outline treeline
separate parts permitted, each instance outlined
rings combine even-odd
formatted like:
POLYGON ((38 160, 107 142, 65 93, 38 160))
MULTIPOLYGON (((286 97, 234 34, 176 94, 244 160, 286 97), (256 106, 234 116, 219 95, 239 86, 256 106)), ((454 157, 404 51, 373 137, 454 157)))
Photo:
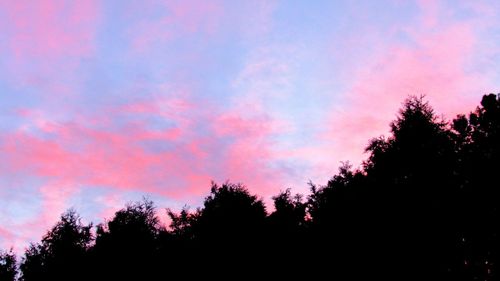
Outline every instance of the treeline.
POLYGON ((268 213, 262 200, 239 184, 225 183, 221 185, 214 183, 201 208, 192 211, 185 209, 178 213, 166 209, 172 223, 167 227, 160 224, 154 204, 148 200, 132 203, 115 213, 113 218, 96 226, 83 224, 75 210, 68 210, 39 243, 32 244, 18 261, 12 251, 0 254, 0 280, 149 280, 166 280, 181 277, 187 279, 202 278, 265 279, 272 277, 281 280, 287 278, 354 280, 492 280, 500 279, 499 186, 498 182, 500 143, 500 95, 489 94, 483 97, 480 105, 470 114, 457 116, 451 123, 441 120, 422 97, 412 97, 406 100, 395 121, 390 124, 391 135, 372 139, 366 149, 369 158, 356 170, 345 163, 324 187, 310 184, 311 193, 307 196, 294 195, 288 189, 274 197, 274 212, 268 213))

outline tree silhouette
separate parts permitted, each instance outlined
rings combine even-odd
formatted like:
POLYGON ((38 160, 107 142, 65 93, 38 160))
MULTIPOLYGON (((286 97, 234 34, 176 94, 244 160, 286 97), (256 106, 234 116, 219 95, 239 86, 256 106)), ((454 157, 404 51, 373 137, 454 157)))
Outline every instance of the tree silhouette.
POLYGON ((406 279, 417 272, 424 279, 439 276, 444 279, 450 268, 448 255, 455 250, 454 242, 457 238, 456 224, 458 220, 455 210, 457 200, 454 174, 456 163, 452 138, 445 122, 438 119, 429 105, 422 97, 410 97, 405 102, 396 120, 391 123, 391 136, 385 139, 379 138, 372 141, 366 150, 371 154, 365 164, 365 170, 369 184, 377 190, 371 194, 373 203, 371 209, 375 212, 377 227, 382 229, 376 238, 387 254, 388 258, 382 268, 401 278, 406 279), (393 267, 402 270, 397 272, 393 267))
POLYGON ((157 245, 157 239, 160 230, 159 225, 159 220, 156 215, 154 205, 152 201, 145 199, 143 201, 129 204, 123 209, 116 212, 114 217, 108 223, 97 225, 95 244, 92 253, 94 264, 96 278, 100 278, 103 280, 133 280, 150 278, 154 268, 154 256, 157 245))
POLYGON ((16 258, 15 254, 14 254, 12 249, 9 250, 11 251, 7 252, 0 251, 0 280, 3 281, 12 281, 16 280, 17 275, 18 271, 17 267, 16 258))
POLYGON ((87 263, 86 254, 90 246, 92 240, 92 236, 90 230, 93 225, 82 225, 80 216, 73 210, 69 210, 61 216, 60 220, 43 238, 40 244, 32 244, 26 252, 20 266, 21 272, 21 280, 27 281, 34 280, 87 280, 87 263))
POLYGON ((303 202, 302 194, 297 194, 292 197, 290 188, 285 190, 285 191, 273 197, 275 211, 269 215, 268 219, 271 230, 281 237, 281 238, 286 240, 287 236, 296 236, 303 230, 306 224, 306 210, 307 204, 303 202))
POLYGON ((204 205, 195 224, 195 235, 200 239, 210 243, 219 243, 223 242, 229 244, 234 243, 243 244, 252 240, 262 231, 265 222, 266 212, 263 202, 254 195, 251 195, 245 187, 239 184, 225 183, 220 186, 213 182, 212 185, 210 195, 205 198, 204 205))
POLYGON ((498 277, 499 254, 498 243, 499 235, 498 222, 500 217, 499 210, 500 204, 498 200, 500 193, 498 189, 498 178, 496 174, 499 170, 500 142, 500 99, 496 94, 484 95, 479 107, 467 117, 460 114, 453 122, 453 129, 455 133, 457 154, 460 160, 457 170, 457 174, 460 179, 461 203, 460 213, 461 217, 460 240, 460 253, 457 257, 456 263, 460 265, 458 272, 463 276, 478 278, 482 280, 493 280, 498 277))
POLYGON ((265 254, 273 266, 269 266, 265 268, 266 272, 278 273, 280 278, 294 277, 291 270, 289 275, 282 271, 278 265, 289 268, 299 268, 305 265, 302 258, 306 253, 306 247, 303 246, 307 239, 308 222, 306 217, 307 213, 307 203, 303 201, 303 196, 299 194, 292 195, 291 190, 287 189, 273 197, 274 205, 274 211, 267 217, 267 224, 265 244, 265 254))
POLYGON ((171 221, 170 225, 171 233, 177 237, 181 237, 191 241, 194 237, 193 226, 197 221, 200 215, 200 210, 194 213, 190 213, 188 207, 184 207, 178 215, 170 209, 167 209, 167 213, 171 221))
POLYGON ((359 275, 360 271, 358 267, 368 268, 369 264, 366 260, 368 252, 365 246, 367 237, 360 237, 365 234, 368 236, 373 234, 371 228, 362 229, 360 225, 364 222, 371 222, 363 216, 368 208, 362 201, 360 194, 364 189, 365 177, 361 171, 353 170, 349 163, 345 162, 339 168, 338 174, 332 177, 326 186, 318 187, 310 182, 311 192, 308 199, 308 212, 311 218, 310 229, 307 242, 311 250, 308 254, 311 258, 310 266, 315 268, 315 278, 321 278, 321 276, 328 275, 334 278, 342 278, 349 275, 352 280, 365 278, 359 275))

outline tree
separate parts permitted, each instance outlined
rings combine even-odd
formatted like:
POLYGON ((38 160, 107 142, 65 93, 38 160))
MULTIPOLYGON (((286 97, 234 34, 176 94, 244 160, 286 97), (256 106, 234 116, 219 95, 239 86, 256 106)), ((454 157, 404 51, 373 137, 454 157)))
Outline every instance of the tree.
POLYGON ((87 225, 81 224, 81 218, 74 210, 70 209, 62 215, 60 220, 43 238, 41 243, 30 245, 21 263, 21 280, 27 281, 34 280, 87 280, 86 272, 88 271, 88 261, 86 255, 92 240, 91 230, 92 224, 87 225))
POLYGON ((12 248, 10 251, 6 252, 0 251, 0 280, 5 281, 15 281, 18 272, 15 253, 14 255, 12 248))
POLYGON ((154 259, 156 250, 158 246, 157 242, 157 238, 160 232, 159 220, 156 214, 153 202, 147 199, 140 202, 130 203, 123 209, 117 211, 112 219, 106 223, 97 225, 95 245, 92 252, 94 263, 95 274, 105 280, 127 280, 136 278, 147 279, 154 273, 155 265, 154 259))
POLYGON ((330 235, 332 231, 341 231, 342 227, 333 225, 339 223, 341 219, 351 216, 351 208, 356 200, 355 195, 357 191, 360 180, 363 176, 361 171, 352 171, 352 165, 348 162, 344 162, 339 168, 338 174, 331 178, 326 186, 319 188, 311 184, 311 194, 309 197, 308 206, 315 230, 330 235))
POLYGON ((296 278, 293 268, 307 267, 309 264, 302 259, 307 253, 307 249, 305 246, 307 239, 308 223, 306 219, 307 211, 307 202, 305 202, 302 195, 298 194, 292 195, 291 190, 287 189, 273 197, 274 211, 267 218, 267 225, 265 241, 265 254, 270 266, 262 268, 267 272, 278 275, 281 279, 296 278), (278 266, 282 264, 285 268, 278 266), (289 271, 284 269, 289 267, 289 271))
POLYGON ((368 183, 375 190, 369 194, 372 198, 371 209, 377 225, 382 231, 378 232, 378 243, 385 246, 385 251, 394 257, 386 261, 389 271, 391 267, 402 268, 400 279, 410 278, 405 272, 417 271, 423 279, 439 276, 443 279, 450 269, 450 256, 456 249, 456 241, 459 236, 457 226, 460 219, 457 215, 458 190, 455 174, 457 162, 452 135, 445 121, 438 119, 430 105, 421 97, 410 97, 405 102, 396 120, 391 123, 391 137, 374 139, 366 149, 370 154, 364 165, 368 183))
POLYGON ((216 242, 227 241, 227 243, 232 243, 241 242, 254 239, 257 234, 262 231, 264 225, 266 214, 264 203, 254 195, 250 195, 248 191, 243 185, 239 184, 225 183, 220 186, 213 182, 212 184, 210 195, 205 198, 204 207, 200 210, 200 214, 196 224, 195 235, 204 240, 216 242))
POLYGON ((171 209, 167 209, 167 214, 171 221, 170 225, 171 233, 180 239, 184 239, 189 240, 193 239, 193 226, 197 221, 200 215, 200 210, 197 210, 197 212, 191 213, 188 207, 184 207, 179 214, 175 213, 171 209))
POLYGON ((270 214, 268 219, 271 229, 277 234, 284 234, 279 238, 286 240, 288 235, 293 236, 302 231, 306 223, 306 210, 307 204, 303 202, 302 195, 298 194, 292 196, 290 188, 271 198, 274 202, 275 211, 271 214, 270 214))
POLYGON ((453 126, 456 149, 459 160, 459 164, 456 172, 460 180, 461 204, 460 214, 461 218, 460 233, 460 252, 457 256, 456 263, 460 265, 457 274, 478 278, 482 280, 493 280, 498 277, 500 253, 497 247, 500 233, 497 222, 500 218, 500 204, 498 200, 500 196, 497 173, 500 168, 500 164, 498 160, 500 156, 500 95, 489 94, 484 96, 481 101, 481 106, 467 116, 459 115, 453 122, 453 126))
POLYGON ((254 195, 251 195, 243 185, 226 182, 220 186, 212 182, 210 195, 205 198, 203 208, 200 209, 199 216, 193 227, 195 239, 199 243, 203 261, 202 267, 213 272, 224 273, 229 267, 245 273, 258 263, 262 263, 264 261, 254 259, 263 249, 263 243, 265 226, 266 210, 263 202, 254 195))
POLYGON ((371 272, 367 264, 364 260, 369 252, 364 246, 364 239, 360 239, 359 234, 373 235, 368 233, 373 229, 361 229, 360 225, 371 221, 363 217, 366 206, 362 201, 361 193, 364 189, 365 174, 358 170, 353 170, 348 161, 339 166, 339 172, 329 180, 326 186, 318 187, 310 182, 311 192, 308 198, 308 212, 310 216, 310 226, 307 244, 311 250, 307 253, 310 266, 316 269, 310 273, 319 278, 325 274, 342 279, 344 275, 354 279, 365 279, 358 275, 361 271, 356 269, 361 267, 371 272))

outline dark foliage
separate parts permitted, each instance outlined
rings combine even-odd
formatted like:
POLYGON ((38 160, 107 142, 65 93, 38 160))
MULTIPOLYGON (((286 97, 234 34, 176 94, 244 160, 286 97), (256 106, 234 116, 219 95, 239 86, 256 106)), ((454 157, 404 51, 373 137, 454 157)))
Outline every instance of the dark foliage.
POLYGON ((3 281, 12 281, 16 280, 17 273, 17 269, 16 258, 12 250, 12 249, 8 252, 4 252, 0 251, 0 280, 3 281))
POLYGON ((61 216, 61 220, 45 235, 40 244, 32 244, 26 252, 20 266, 21 274, 20 279, 24 281, 39 280, 88 280, 86 275, 89 265, 87 255, 92 240, 91 229, 92 225, 83 225, 80 218, 74 210, 69 210, 61 216))
POLYGON ((154 206, 151 201, 144 199, 143 201, 128 205, 123 209, 116 212, 114 218, 106 223, 97 226, 95 244, 91 252, 93 264, 92 268, 96 270, 95 275, 95 279, 110 280, 115 280, 136 279, 143 278, 147 279, 154 269, 155 253, 157 249, 157 240, 160 232, 159 221, 156 215, 154 206))
MULTIPOLYGON (((500 195, 497 173, 500 167, 500 97, 492 94, 483 97, 480 107, 468 115, 460 115, 450 123, 440 120, 423 97, 411 97, 405 101, 395 121, 390 124, 390 136, 372 139, 366 149, 368 158, 359 169, 354 169, 348 162, 343 164, 336 175, 323 187, 310 183, 311 192, 308 196, 294 195, 287 189, 274 197, 274 211, 268 214, 262 200, 239 184, 225 183, 221 185, 214 183, 202 207, 190 212, 187 206, 177 213, 167 208, 170 224, 168 228, 161 226, 153 203, 147 200, 127 205, 109 221, 96 227, 95 238, 91 233, 91 225, 83 225, 75 211, 69 210, 38 244, 31 244, 20 263, 20 280, 163 280, 179 276, 190 279, 200 276, 206 279, 229 277, 234 279, 274 277, 278 279, 305 277, 312 280, 328 278, 342 280, 500 280, 500 195)), ((0 254, 0 280, 15 280, 17 272, 15 256, 10 252, 0 254)))

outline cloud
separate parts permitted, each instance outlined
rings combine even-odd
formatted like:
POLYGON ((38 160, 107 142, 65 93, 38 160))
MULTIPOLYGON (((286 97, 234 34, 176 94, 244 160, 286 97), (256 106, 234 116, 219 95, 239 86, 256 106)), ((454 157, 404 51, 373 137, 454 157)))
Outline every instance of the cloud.
MULTIPOLYGON (((168 0, 164 1, 140 1, 140 10, 151 14, 151 15, 133 25, 129 30, 128 34, 132 41, 132 47, 137 52, 145 52, 155 43, 162 43, 192 34, 199 36, 203 34, 211 34, 215 32, 218 27, 223 11, 223 4, 219 1, 196 1, 190 0, 186 1, 174 0, 168 0)), ((129 9, 134 9, 134 13, 138 9, 137 4, 129 5, 129 9)))
POLYGON ((198 206, 208 191, 210 180, 242 182, 252 191, 267 199, 287 186, 303 192, 308 179, 324 183, 343 159, 358 163, 367 156, 361 154, 369 139, 385 133, 405 97, 410 94, 425 94, 438 111, 449 116, 472 109, 485 91, 491 91, 498 59, 496 10, 487 2, 450 4, 438 1, 398 2, 403 11, 378 8, 379 3, 338 3, 308 5, 297 3, 283 5, 276 1, 128 1, 121 3, 89 1, 74 3, 64 1, 0 1, 0 49, 5 55, 0 65, 0 71, 4 78, 0 83, 1 107, 7 118, 0 119, 0 190, 5 208, 17 210, 13 220, 1 220, 1 245, 26 245, 26 241, 37 240, 65 209, 74 205, 82 207, 88 219, 96 221, 110 216, 128 200, 137 200, 143 195, 151 196, 164 207, 188 205, 198 206), (353 7, 352 14, 344 12, 345 7, 353 7))
MULTIPOLYGON (((16 121, 8 130, 0 131, 0 179, 13 178, 11 184, 1 189, 21 184, 22 179, 29 179, 30 194, 39 204, 38 211, 14 221, 2 222, 2 226, 13 230, 10 235, 0 235, 19 250, 29 241, 38 239, 79 196, 87 196, 92 220, 108 216, 129 198, 121 194, 136 194, 135 201, 142 194, 198 206, 208 192, 211 180, 242 182, 259 195, 268 196, 281 188, 282 168, 275 165, 274 137, 283 131, 284 123, 265 112, 265 95, 284 82, 263 82, 270 70, 278 78, 286 69, 274 69, 272 57, 258 68, 253 60, 245 63, 239 80, 235 84, 242 99, 231 99, 230 95, 217 97, 205 96, 202 82, 188 75, 179 82, 177 70, 154 58, 145 62, 135 56, 134 51, 150 56, 149 49, 152 53, 187 40, 217 34, 227 8, 241 12, 239 5, 218 2, 190 1, 142 1, 125 3, 124 8, 90 2, 73 4, 61 1, 44 1, 32 6, 25 2, 14 4, 1 2, 13 26, 1 25, 1 29, 12 36, 1 47, 15 54, 1 70, 8 70, 7 83, 22 95, 10 98, 12 119, 16 121), (126 23, 117 27, 106 16, 112 7, 118 15, 111 19, 126 23), (259 109, 240 114, 242 107, 259 109), (117 42, 132 44, 117 47, 117 42)), ((267 26, 248 25, 246 21, 269 24, 270 6, 260 2, 249 5, 260 9, 245 13, 245 18, 228 30, 249 31, 242 36, 256 37, 268 31, 267 26)), ((184 66, 191 71, 211 54, 199 53, 202 60, 186 60, 192 65, 184 66)), ((176 56, 193 56, 173 48, 176 56)), ((160 56, 165 59, 175 63, 175 58, 160 56)))
MULTIPOLYGON (((34 233, 41 233, 53 224, 64 210, 71 206, 72 197, 78 196, 81 190, 99 187, 122 192, 138 192, 198 205, 208 191, 211 180, 223 181, 227 179, 247 184, 251 190, 267 196, 281 187, 276 184, 281 177, 280 170, 269 165, 274 161, 269 137, 280 130, 273 121, 262 116, 242 117, 236 112, 231 113, 208 102, 182 97, 178 94, 170 98, 159 98, 103 108, 89 116, 76 116, 72 121, 55 121, 44 118, 50 115, 43 112, 23 109, 17 111, 26 121, 16 132, 0 134, 0 151, 3 156, 0 177, 31 178, 43 182, 38 188, 41 204, 41 211, 37 216, 6 225, 14 230, 29 224, 30 231, 21 235, 32 238, 34 233), (150 126, 153 119, 160 119, 161 126, 150 126)), ((108 215, 117 208, 113 202, 120 198, 103 198, 108 207, 99 215, 108 215)), ((20 236, 12 234, 3 236, 7 241, 22 240, 20 236)))
POLYGON ((0 26, 0 30, 8 35, 8 50, 18 59, 46 58, 50 59, 61 56, 78 56, 87 55, 93 51, 93 41, 99 10, 97 2, 92 0, 77 2, 46 0, 32 2, 34 1, 1 1, 0 5, 6 20, 0 26))
POLYGON ((95 0, 71 2, 59 0, 52 0, 30 1, 22 0, 18 1, 0 1, 0 49, 3 55, 0 70, 4 83, 11 89, 4 94, 10 96, 16 93, 16 97, 11 97, 10 101, 23 98, 27 101, 39 100, 42 96, 44 103, 51 103, 53 99, 75 95, 78 88, 77 82, 79 77, 75 75, 83 60, 92 58, 98 47, 96 42, 97 32, 101 19, 101 5, 95 0))

